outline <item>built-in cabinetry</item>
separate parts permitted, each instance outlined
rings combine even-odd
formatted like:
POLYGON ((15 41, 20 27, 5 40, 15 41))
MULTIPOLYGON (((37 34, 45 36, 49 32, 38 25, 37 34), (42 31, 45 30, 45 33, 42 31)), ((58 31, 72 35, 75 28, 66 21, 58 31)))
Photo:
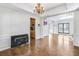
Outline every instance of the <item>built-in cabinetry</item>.
POLYGON ((36 19, 32 17, 30 17, 30 43, 32 44, 33 43, 34 45, 35 41, 35 23, 36 19))

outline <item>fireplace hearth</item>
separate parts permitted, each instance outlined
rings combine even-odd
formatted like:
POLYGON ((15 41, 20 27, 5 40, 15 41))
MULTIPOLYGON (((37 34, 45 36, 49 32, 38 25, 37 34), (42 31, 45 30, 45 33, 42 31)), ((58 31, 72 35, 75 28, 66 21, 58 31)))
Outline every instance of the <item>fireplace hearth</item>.
POLYGON ((28 43, 28 34, 21 34, 23 35, 19 35, 11 36, 11 48, 16 47, 20 45, 28 43))

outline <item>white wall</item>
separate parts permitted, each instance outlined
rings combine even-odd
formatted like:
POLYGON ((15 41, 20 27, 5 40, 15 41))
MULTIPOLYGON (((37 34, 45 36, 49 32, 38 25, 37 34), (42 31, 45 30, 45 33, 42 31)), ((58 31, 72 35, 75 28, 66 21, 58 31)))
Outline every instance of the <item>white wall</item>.
POLYGON ((49 24, 45 25, 43 25, 43 36, 48 36, 49 34, 49 24))
POLYGON ((35 18, 35 16, 23 11, 19 10, 12 9, 2 6, 0 6, 0 51, 3 50, 10 48, 11 44, 11 36, 15 35, 24 34, 29 34, 29 28, 30 22, 29 18, 30 16, 34 16, 35 18))
POLYGON ((79 9, 75 11, 74 14, 74 45, 78 47, 79 47, 79 9))
POLYGON ((47 17, 47 19, 43 19, 43 24, 42 25, 43 29, 42 27, 43 33, 42 31, 43 36, 48 36, 49 34, 49 32, 50 28, 49 30, 50 26, 50 21, 47 17), (47 21, 47 24, 45 25, 44 26, 44 21, 47 21))
POLYGON ((41 38, 41 22, 40 17, 37 17, 36 20, 36 27, 35 27, 36 39, 40 39, 41 38), (39 23, 40 25, 40 26, 38 25, 39 23))

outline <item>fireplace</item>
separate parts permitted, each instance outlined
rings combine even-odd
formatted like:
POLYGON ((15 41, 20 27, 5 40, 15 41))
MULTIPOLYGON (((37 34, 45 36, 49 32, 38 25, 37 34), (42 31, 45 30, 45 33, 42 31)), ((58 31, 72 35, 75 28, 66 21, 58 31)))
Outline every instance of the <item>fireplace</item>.
POLYGON ((28 43, 28 34, 21 34, 23 35, 19 35, 11 36, 11 48, 24 44, 28 43))

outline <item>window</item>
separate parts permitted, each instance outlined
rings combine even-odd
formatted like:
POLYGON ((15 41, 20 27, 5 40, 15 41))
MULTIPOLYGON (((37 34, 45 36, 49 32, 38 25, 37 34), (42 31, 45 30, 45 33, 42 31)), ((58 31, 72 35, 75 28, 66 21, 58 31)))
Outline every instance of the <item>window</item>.
POLYGON ((58 33, 63 33, 61 34, 65 33, 63 34, 69 34, 69 23, 59 23, 58 26, 58 33))

